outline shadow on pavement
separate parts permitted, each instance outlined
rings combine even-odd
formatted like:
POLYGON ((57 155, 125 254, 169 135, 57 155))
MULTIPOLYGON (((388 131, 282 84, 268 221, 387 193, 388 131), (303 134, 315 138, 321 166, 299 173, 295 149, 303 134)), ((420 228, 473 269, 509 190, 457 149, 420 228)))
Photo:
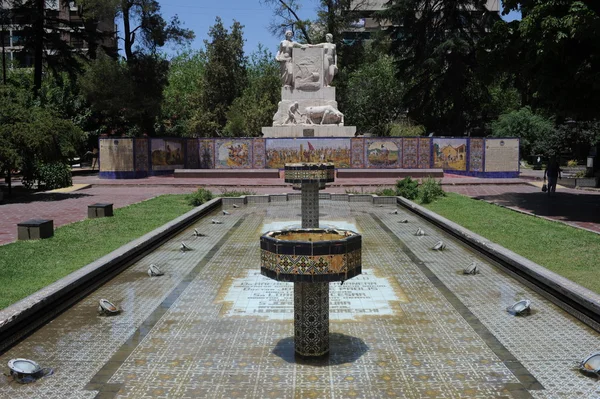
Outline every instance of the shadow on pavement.
POLYGON ((76 193, 26 193, 28 194, 20 193, 14 193, 12 197, 7 197, 5 196, 4 200, 0 203, 0 207, 3 204, 23 204, 27 203, 44 202, 52 202, 85 197, 91 196, 90 194, 76 193))
POLYGON ((315 358, 309 358, 295 355, 294 346, 294 337, 288 337, 280 340, 277 344, 272 353, 289 363, 296 363, 318 367, 337 365, 354 362, 367 352, 369 348, 362 339, 339 333, 330 333, 329 339, 330 345, 330 350, 329 355, 315 358))
POLYGON ((549 197, 546 193, 538 192, 520 193, 516 192, 497 195, 481 195, 473 197, 507 207, 516 207, 540 216, 550 217, 569 222, 584 222, 598 224, 600 228, 600 194, 595 194, 562 192, 558 191, 549 197))

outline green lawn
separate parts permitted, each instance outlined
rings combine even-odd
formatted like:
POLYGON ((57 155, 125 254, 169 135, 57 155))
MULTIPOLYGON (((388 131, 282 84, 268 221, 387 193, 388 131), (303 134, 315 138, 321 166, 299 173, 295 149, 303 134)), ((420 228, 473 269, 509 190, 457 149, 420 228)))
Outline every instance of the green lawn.
POLYGON ((0 310, 71 273, 135 239, 157 228, 191 210, 193 206, 187 205, 186 195, 163 195, 137 204, 114 210, 114 217, 85 220, 57 228, 52 238, 41 240, 22 241, 0 246, 0 310))
POLYGON ((434 212, 470 230, 575 282, 600 294, 600 275, 598 270, 600 255, 600 235, 536 217, 523 214, 478 200, 448 192, 446 197, 424 206, 434 212))

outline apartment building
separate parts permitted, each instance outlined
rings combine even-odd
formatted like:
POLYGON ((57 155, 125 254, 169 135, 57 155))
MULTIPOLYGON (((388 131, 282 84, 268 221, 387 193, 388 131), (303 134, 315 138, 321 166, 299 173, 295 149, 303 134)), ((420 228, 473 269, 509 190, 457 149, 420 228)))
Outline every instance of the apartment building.
MULTIPOLYGON (((379 21, 373 16, 376 12, 384 10, 388 0, 352 0, 351 5, 351 13, 356 16, 355 21, 350 29, 344 35, 346 39, 368 39, 372 33, 381 30, 390 25, 390 23, 386 21, 379 21)), ((486 8, 490 11, 499 12, 501 8, 500 0, 487 0, 486 8)))
MULTIPOLYGON (((24 49, 24 30, 31 22, 29 16, 19 12, 11 7, 12 0, 0 0, 0 25, 1 37, 0 41, 6 64, 10 67, 31 67, 33 63, 33 55, 24 49)), ((45 0, 45 15, 49 20, 56 21, 50 29, 58 30, 63 41, 70 44, 73 50, 84 54, 88 52, 90 48, 89 44, 81 36, 74 33, 74 29, 84 29, 84 23, 77 5, 74 1, 62 0, 45 0)), ((96 44, 107 48, 117 49, 116 35, 116 29, 114 17, 96 21, 90 26, 88 21, 87 29, 94 29, 102 39, 96 44)), ((46 48, 47 52, 51 53, 53 48, 46 48)))

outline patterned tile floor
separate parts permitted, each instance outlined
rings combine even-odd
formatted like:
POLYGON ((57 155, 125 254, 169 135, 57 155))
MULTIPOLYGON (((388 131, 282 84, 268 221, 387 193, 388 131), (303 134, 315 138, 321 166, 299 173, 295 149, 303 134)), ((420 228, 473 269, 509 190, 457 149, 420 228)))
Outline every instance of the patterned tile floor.
POLYGON ((260 260, 258 239, 266 223, 299 223, 300 201, 257 203, 230 210, 231 216, 210 215, 160 247, 88 297, 0 357, 0 365, 15 357, 33 358, 44 367, 54 368, 54 374, 29 385, 20 385, 0 374, 0 397, 21 398, 469 398, 600 398, 600 387, 595 379, 580 374, 574 367, 577 360, 600 348, 600 335, 438 230, 402 210, 392 215, 393 206, 374 206, 365 203, 321 201, 321 223, 344 220, 363 234, 363 266, 365 274, 342 285, 331 284, 331 354, 327 359, 306 361, 294 358, 291 285, 257 276, 260 260), (532 299, 533 314, 527 317, 512 317, 504 311, 507 306, 522 298, 532 299), (119 316, 101 317, 95 312, 99 298, 108 298, 124 310, 119 316), (483 271, 477 276, 464 276, 459 271, 475 259, 483 271), (161 266, 167 275, 152 279, 145 274, 150 262, 161 266), (433 252, 429 247, 442 238, 449 246, 445 252, 433 252), (183 239, 194 251, 183 253, 177 250, 183 239), (208 237, 191 237, 193 227, 205 231, 208 237), (412 234, 421 226, 428 235, 419 238, 412 234), (221 225, 209 224, 212 217, 224 221, 221 225), (408 217, 407 225, 397 222, 408 217))

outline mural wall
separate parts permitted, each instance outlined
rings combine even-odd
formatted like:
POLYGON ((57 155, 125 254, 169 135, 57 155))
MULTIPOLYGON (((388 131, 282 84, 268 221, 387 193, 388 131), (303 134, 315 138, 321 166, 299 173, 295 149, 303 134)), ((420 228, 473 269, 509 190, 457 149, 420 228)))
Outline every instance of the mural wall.
POLYGON ((334 161, 336 168, 405 169, 422 169, 439 168, 459 174, 475 176, 517 177, 519 169, 519 140, 515 138, 442 138, 417 137, 392 138, 359 137, 355 138, 215 138, 189 139, 163 138, 100 138, 100 177, 117 178, 142 177, 152 174, 170 173, 176 169, 282 169, 286 163, 334 161))

